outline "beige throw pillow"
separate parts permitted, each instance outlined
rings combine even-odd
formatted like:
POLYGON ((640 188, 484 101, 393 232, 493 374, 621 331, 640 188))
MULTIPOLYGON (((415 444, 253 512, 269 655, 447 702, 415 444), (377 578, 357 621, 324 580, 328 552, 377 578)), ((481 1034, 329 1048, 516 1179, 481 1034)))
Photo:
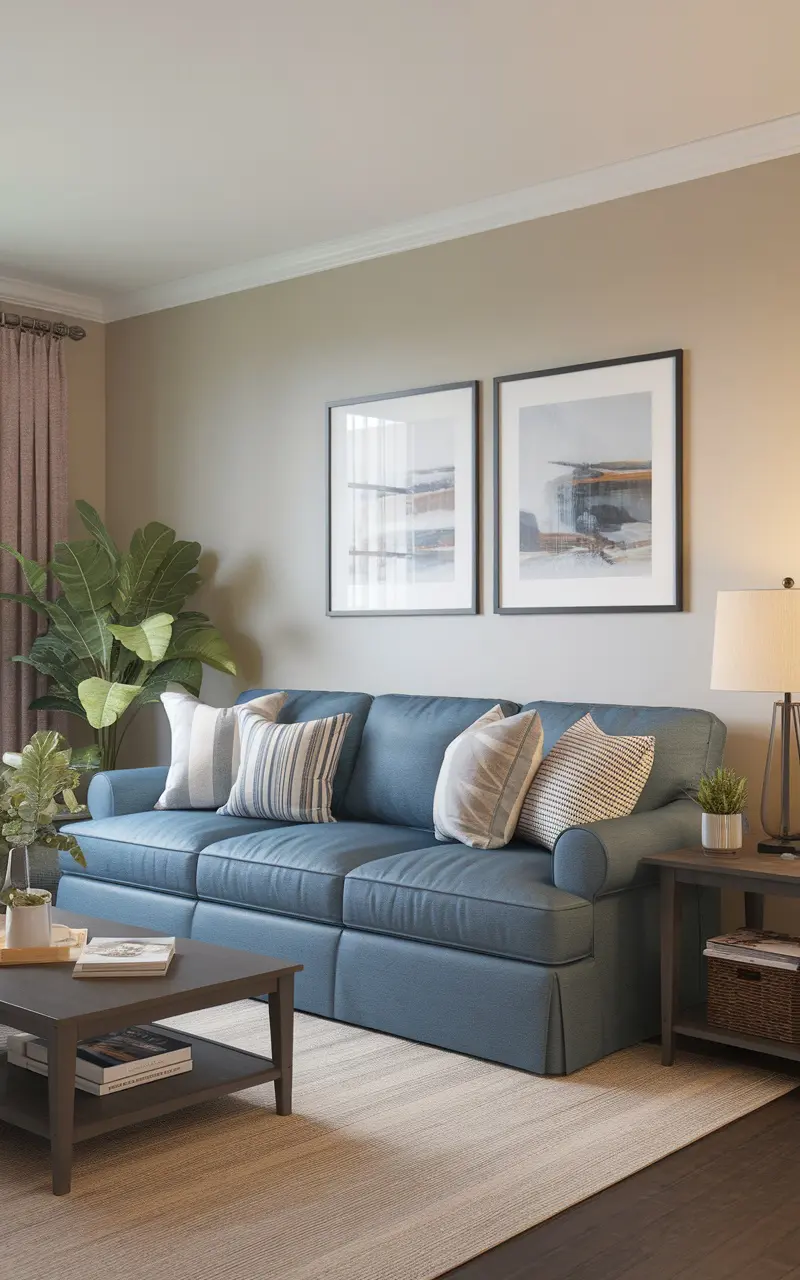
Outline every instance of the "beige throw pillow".
POLYGON ((538 711, 528 711, 505 717, 499 704, 483 715, 451 742, 446 751, 438 778, 434 800, 434 827, 437 840, 454 839, 472 847, 491 849, 505 846, 514 834, 521 806, 542 758, 543 732, 538 711))
MULTIPOLYGON (((216 708, 205 705, 189 693, 168 691, 160 696, 170 723, 172 738, 171 762, 164 791, 156 804, 155 809, 216 809, 228 799, 240 762, 240 735, 236 707, 216 708)), ((242 705, 269 722, 275 721, 287 698, 285 691, 260 696, 242 705)))
POLYGON ((588 713, 568 729, 556 743, 544 760, 524 800, 517 828, 517 837, 552 850, 561 833, 568 828, 631 814, 649 777, 654 760, 655 740, 652 736, 618 736, 605 734, 588 713))

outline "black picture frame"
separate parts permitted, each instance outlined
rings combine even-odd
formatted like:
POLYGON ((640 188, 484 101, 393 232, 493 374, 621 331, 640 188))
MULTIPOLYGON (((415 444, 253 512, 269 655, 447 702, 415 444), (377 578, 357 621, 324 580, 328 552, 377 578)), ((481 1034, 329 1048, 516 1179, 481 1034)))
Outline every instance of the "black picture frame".
POLYGON ((325 408, 325 438, 326 500, 325 519, 326 541, 326 616, 332 618, 392 617, 476 615, 480 608, 480 460, 479 455, 480 433, 480 381, 466 380, 404 390, 357 396, 327 402, 325 408), (472 523, 471 552, 472 577, 470 605, 463 608, 416 609, 382 609, 364 610, 334 609, 333 603, 332 546, 332 417, 334 410, 385 400, 399 399, 467 389, 471 392, 471 445, 472 461, 471 506, 472 523))
POLYGON ((493 556, 494 578, 494 612, 498 614, 621 613, 681 612, 684 608, 683 460, 683 388, 684 350, 679 348, 669 350, 498 376, 493 379, 493 441, 494 551, 493 556), (674 522, 674 549, 673 599, 669 603, 634 605, 578 605, 570 606, 504 605, 502 595, 502 453, 501 388, 505 383, 579 373, 588 371, 655 361, 673 361, 674 425, 674 480, 673 484, 674 522))

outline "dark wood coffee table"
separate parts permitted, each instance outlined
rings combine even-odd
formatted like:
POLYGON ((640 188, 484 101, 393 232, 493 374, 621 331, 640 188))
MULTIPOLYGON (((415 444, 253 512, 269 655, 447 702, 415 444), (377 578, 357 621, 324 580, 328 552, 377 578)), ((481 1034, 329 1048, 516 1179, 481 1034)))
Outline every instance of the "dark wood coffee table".
MULTIPOLYGON (((294 975, 303 965, 196 941, 179 939, 168 973, 163 977, 112 979, 73 979, 73 964, 0 967, 0 1022, 48 1040, 48 1079, 12 1065, 0 1053, 0 1119, 50 1140, 53 1190, 57 1196, 70 1192, 73 1143, 226 1094, 274 1080, 278 1115, 291 1114, 294 975), (268 995, 272 1060, 181 1031, 180 1036, 192 1042, 193 1068, 190 1072, 100 1097, 75 1090, 76 1042, 87 1037, 260 995, 268 995)), ((56 922, 89 929, 89 936, 154 936, 156 932, 54 909, 56 922)))

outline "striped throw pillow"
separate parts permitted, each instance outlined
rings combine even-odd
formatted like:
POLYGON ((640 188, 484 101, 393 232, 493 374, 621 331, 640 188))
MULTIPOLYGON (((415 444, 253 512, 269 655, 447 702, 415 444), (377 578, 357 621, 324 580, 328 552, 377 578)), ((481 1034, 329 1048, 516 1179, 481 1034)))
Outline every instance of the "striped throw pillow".
POLYGON ((270 723, 250 711, 248 703, 238 709, 242 748, 239 770, 227 801, 218 811, 222 814, 243 817, 254 817, 302 823, 335 822, 331 809, 333 782, 347 729, 352 718, 348 712, 324 719, 286 724, 270 723))
MULTIPOLYGON (((240 739, 238 718, 234 707, 216 708, 205 705, 189 693, 169 691, 160 696, 169 720, 172 737, 171 762, 164 791, 156 804, 155 809, 216 809, 226 801, 238 771, 240 756, 240 739)), ((287 697, 287 693, 279 692, 262 696, 244 704, 255 714, 269 721, 275 721, 287 697)))
POLYGON ((437 840, 455 839, 471 847, 493 849, 506 845, 513 836, 522 804, 542 757, 543 734, 539 713, 533 710, 506 717, 498 704, 484 714, 452 741, 446 750, 437 782, 434 800, 434 825, 437 840))
POLYGON ((542 763, 523 802, 516 834, 522 839, 552 849, 561 833, 572 827, 631 814, 647 781, 654 761, 655 739, 650 736, 618 736, 605 734, 588 713, 568 729, 553 747, 542 763))

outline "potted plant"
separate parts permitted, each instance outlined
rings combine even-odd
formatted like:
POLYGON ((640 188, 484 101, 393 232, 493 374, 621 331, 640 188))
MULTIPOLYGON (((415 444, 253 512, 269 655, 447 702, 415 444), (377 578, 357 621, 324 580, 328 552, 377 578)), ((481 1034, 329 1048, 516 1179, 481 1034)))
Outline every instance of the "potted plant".
POLYGON ((48 692, 31 703, 31 709, 66 712, 88 721, 95 732, 103 769, 114 769, 122 736, 118 731, 123 715, 128 724, 142 707, 157 700, 174 683, 198 696, 204 664, 231 675, 237 672, 228 645, 204 613, 183 610, 186 601, 202 582, 197 570, 201 544, 177 539, 174 530, 156 521, 135 532, 128 551, 118 549, 97 512, 85 501, 75 503, 90 538, 57 543, 51 563, 45 565, 29 560, 8 544, 0 543, 0 549, 16 557, 28 587, 28 593, 0 593, 0 598, 23 604, 49 620, 45 631, 35 639, 29 653, 13 660, 28 663, 49 679, 48 692))
POLYGON ((702 776, 698 787, 697 800, 702 810, 702 844, 704 849, 710 852, 727 853, 734 852, 742 847, 743 837, 743 812, 747 803, 747 780, 728 768, 720 767, 711 774, 702 776))
POLYGON ((78 815, 88 811, 77 800, 74 792, 82 772, 97 767, 99 754, 95 746, 74 753, 61 735, 53 730, 36 732, 14 764, 0 771, 0 851, 7 852, 6 875, 0 894, 0 900, 6 907, 5 941, 8 947, 46 946, 50 943, 51 929, 50 914, 51 896, 49 891, 30 887, 28 849, 36 844, 68 852, 83 867, 87 863, 75 837, 57 825, 62 814, 78 815))

